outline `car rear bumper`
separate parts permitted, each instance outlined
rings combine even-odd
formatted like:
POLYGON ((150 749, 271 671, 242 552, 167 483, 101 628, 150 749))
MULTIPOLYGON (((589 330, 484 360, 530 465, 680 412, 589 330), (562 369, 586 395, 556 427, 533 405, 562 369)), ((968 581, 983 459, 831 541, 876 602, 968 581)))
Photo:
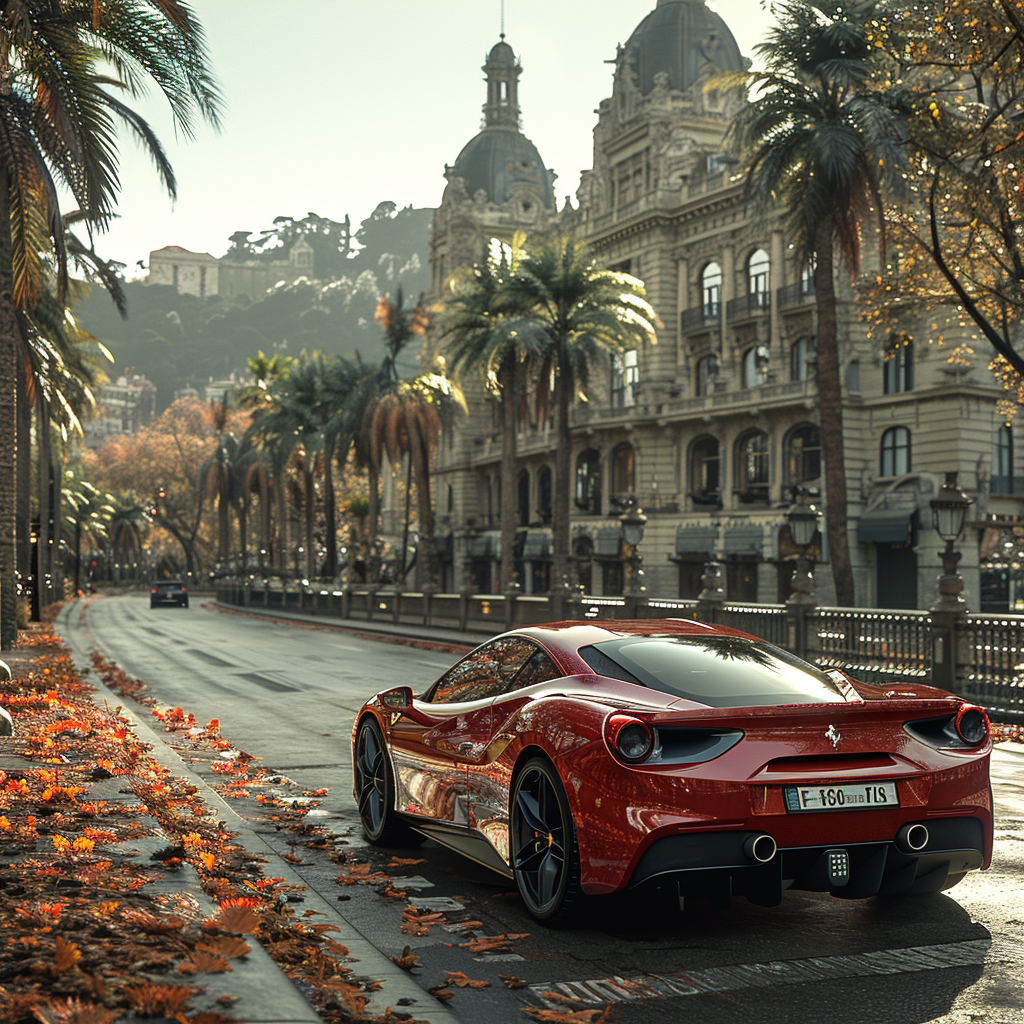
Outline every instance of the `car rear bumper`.
POLYGON ((939 891, 952 877, 985 864, 985 831, 982 821, 971 816, 921 820, 928 831, 927 843, 913 852, 898 844, 896 835, 889 841, 837 843, 776 849, 775 855, 761 864, 749 855, 750 840, 763 832, 735 831, 667 835, 655 841, 644 852, 631 875, 627 888, 652 882, 677 882, 681 896, 743 895, 759 905, 773 906, 779 903, 786 888, 826 892, 838 897, 856 899, 879 895, 939 891), (845 850, 849 863, 848 879, 841 885, 829 884, 828 851, 845 850))

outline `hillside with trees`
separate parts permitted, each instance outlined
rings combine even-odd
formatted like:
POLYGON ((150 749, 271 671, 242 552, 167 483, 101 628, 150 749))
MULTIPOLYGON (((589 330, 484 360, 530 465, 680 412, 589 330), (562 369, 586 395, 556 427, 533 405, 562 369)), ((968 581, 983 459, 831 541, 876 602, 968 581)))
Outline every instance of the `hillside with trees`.
POLYGON ((158 409, 167 408, 177 390, 187 387, 201 388, 209 379, 246 374, 246 360, 260 351, 295 355, 319 350, 328 355, 363 356, 380 344, 373 314, 381 297, 401 285, 406 295, 415 296, 429 287, 428 240, 433 210, 408 207, 399 211, 391 202, 380 204, 351 237, 347 221, 332 221, 312 213, 301 219, 277 217, 273 226, 253 240, 249 231, 233 233, 228 253, 246 259, 276 259, 301 236, 314 248, 315 277, 277 285, 261 295, 201 298, 179 294, 170 286, 128 282, 124 285, 129 315, 123 321, 104 290, 96 287, 75 312, 80 325, 106 345, 115 360, 107 373, 113 377, 132 366, 156 385, 158 409))

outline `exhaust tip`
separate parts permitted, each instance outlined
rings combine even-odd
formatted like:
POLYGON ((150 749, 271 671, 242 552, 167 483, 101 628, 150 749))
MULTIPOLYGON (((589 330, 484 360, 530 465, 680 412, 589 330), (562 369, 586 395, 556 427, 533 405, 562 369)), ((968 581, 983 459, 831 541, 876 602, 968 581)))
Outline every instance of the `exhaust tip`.
POLYGON ((929 840, 929 831, 925 825, 918 823, 914 823, 903 826, 897 833, 895 843, 902 851, 908 853, 917 853, 924 849, 929 840))
POLYGON ((766 833, 758 833, 748 836, 744 843, 743 849, 746 856, 757 863, 767 863, 773 859, 777 851, 777 844, 773 837, 766 833))

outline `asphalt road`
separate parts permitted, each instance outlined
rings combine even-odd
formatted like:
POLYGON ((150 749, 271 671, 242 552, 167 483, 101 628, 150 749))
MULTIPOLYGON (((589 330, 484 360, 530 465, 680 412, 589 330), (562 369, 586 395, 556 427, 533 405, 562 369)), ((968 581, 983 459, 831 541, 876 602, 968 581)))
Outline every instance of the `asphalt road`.
POLYGON ((424 965, 416 978, 424 988, 439 984, 449 970, 492 983, 486 988, 457 988, 448 1008, 468 1024, 522 1022, 524 1006, 574 1012, 611 1005, 608 1023, 672 1022, 790 1024, 1024 1023, 1024 746, 1004 745, 992 757, 997 815, 993 869, 972 874, 948 894, 930 897, 846 902, 821 894, 787 893, 781 906, 765 910, 737 898, 726 911, 699 904, 681 911, 670 896, 593 899, 573 928, 552 930, 532 922, 509 883, 429 842, 405 855, 424 862, 395 868, 389 854, 363 845, 352 798, 349 743, 353 715, 367 696, 389 685, 407 684, 420 691, 455 659, 444 652, 376 642, 329 629, 306 629, 200 607, 150 610, 145 595, 82 601, 66 610, 57 627, 149 684, 156 699, 194 713, 198 721, 220 718, 223 733, 239 747, 305 789, 329 788, 314 820, 344 838, 352 855, 390 874, 412 901, 445 910, 449 921, 469 918, 480 923, 476 936, 518 935, 503 953, 474 953, 452 926, 436 925, 419 938, 401 933, 402 913, 409 900, 385 901, 374 886, 337 884, 338 865, 297 845, 294 836, 263 821, 253 824, 280 853, 300 853, 297 871, 383 953, 398 956, 408 944, 424 965), (509 989, 500 974, 527 984, 509 989))

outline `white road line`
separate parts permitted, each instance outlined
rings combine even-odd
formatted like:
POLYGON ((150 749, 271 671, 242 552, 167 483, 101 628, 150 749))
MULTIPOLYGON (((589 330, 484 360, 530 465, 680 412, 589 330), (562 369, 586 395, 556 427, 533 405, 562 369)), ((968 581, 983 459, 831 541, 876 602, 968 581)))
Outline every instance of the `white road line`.
POLYGON ((723 966, 702 971, 643 975, 629 979, 616 976, 600 979, 530 985, 528 990, 539 1003, 550 1009, 565 1009, 557 1000, 545 998, 545 993, 555 992, 588 1003, 622 1002, 666 997, 670 998, 746 988, 796 984, 882 974, 897 974, 985 963, 992 944, 987 938, 956 943, 895 949, 859 954, 723 966))

